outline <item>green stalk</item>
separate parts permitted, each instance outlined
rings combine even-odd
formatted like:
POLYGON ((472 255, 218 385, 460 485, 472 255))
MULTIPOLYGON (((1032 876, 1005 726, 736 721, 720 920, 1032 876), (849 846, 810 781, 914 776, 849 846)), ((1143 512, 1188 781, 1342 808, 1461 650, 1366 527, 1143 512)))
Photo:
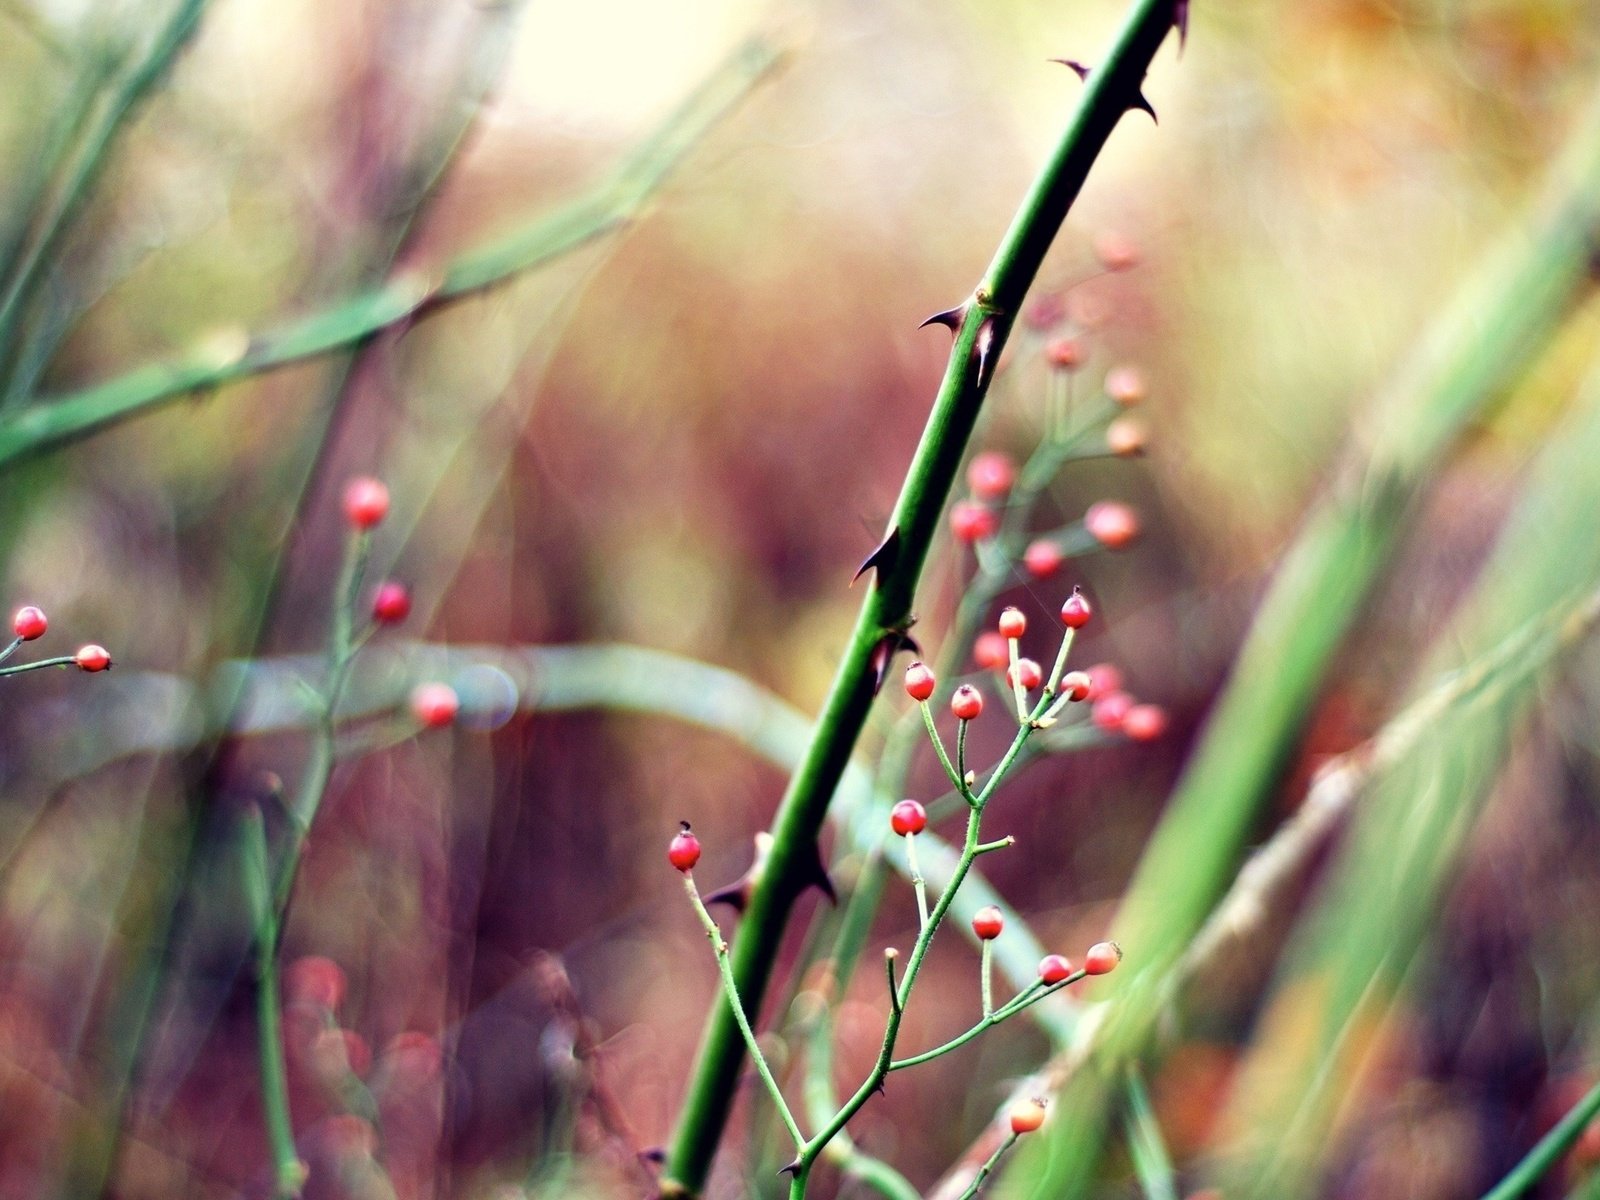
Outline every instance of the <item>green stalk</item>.
POLYGON ((1523 1195, 1541 1179, 1574 1145, 1588 1124, 1600 1111, 1600 1083, 1587 1092, 1573 1107, 1494 1188, 1485 1194, 1482 1200, 1512 1200, 1523 1195))
POLYGON ((1018 1141, 1019 1135, 1013 1131, 1008 1131, 1005 1137, 980 1168, 972 1182, 962 1194, 959 1200, 975 1200, 986 1181, 996 1168, 1000 1160, 1018 1141))
MULTIPOLYGON (((913 598, 940 517, 1000 355, 1029 286, 1091 166, 1119 119, 1138 101, 1145 72, 1176 18, 1175 0, 1137 0, 1104 63, 1089 76, 1081 102, 1057 148, 1029 192, 977 290, 949 319, 958 325, 949 364, 893 514, 883 550, 875 557, 876 577, 835 676, 806 756, 791 780, 773 825, 775 842, 766 872, 754 890, 733 950, 734 981, 748 1011, 758 1014, 792 905, 814 876, 817 838, 833 794, 864 725, 875 694, 876 656, 894 652, 910 623, 913 598)), ((661 1186, 663 1196, 694 1194, 702 1187, 729 1114, 743 1058, 742 1040, 729 1005, 719 1002, 710 1017, 661 1186)))

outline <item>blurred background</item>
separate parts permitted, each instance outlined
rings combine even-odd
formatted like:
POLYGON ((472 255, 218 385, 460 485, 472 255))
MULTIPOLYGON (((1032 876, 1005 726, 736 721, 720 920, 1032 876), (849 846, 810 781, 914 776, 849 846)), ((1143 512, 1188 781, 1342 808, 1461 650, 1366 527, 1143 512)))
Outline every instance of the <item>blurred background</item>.
MULTIPOLYGON (((0 1196, 268 1196, 237 816, 306 766, 302 733, 218 736, 234 710, 228 663, 316 652, 326 639, 343 530, 337 495, 351 475, 378 474, 394 494, 372 569, 410 584, 417 607, 399 638, 493 648, 627 642, 736 671, 807 714, 818 707, 860 602, 849 576, 881 535, 943 368, 948 339, 917 324, 970 292, 1081 89, 1050 57, 1095 59, 1123 16, 1113 2, 520 3, 5 0, 0 8, 0 424, 171 361, 224 364, 215 377, 86 437, 8 460, 0 472, 0 596, 50 613, 45 655, 100 641, 118 662, 110 678, 48 671, 0 687, 0 1196), (242 369, 290 323, 398 284, 431 296, 456 265, 563 210, 598 228, 546 262, 274 370, 242 369), (710 79, 716 95, 662 178, 616 175, 710 79)), ((1491 245, 1530 226, 1526 206, 1592 104, 1600 24, 1586 0, 1314 0, 1294 5, 1195 2, 1187 47, 1165 46, 1147 84, 1160 124, 1135 113, 1120 124, 1044 268, 977 440, 1025 459, 1057 398, 1089 405, 1118 366, 1142 371, 1144 457, 1071 462, 1045 497, 1039 527, 1068 524, 1108 497, 1139 510, 1141 539, 1006 592, 1041 625, 1078 582, 1102 615, 1075 662, 1113 661, 1171 720, 1158 742, 1104 744, 1029 768, 997 802, 992 830, 1020 839, 987 875, 1044 944, 1073 956, 1105 934, 1285 549, 1383 421, 1387 385, 1491 245), (1070 335, 1082 362, 1052 367, 1046 348, 1070 335)), ((537 678, 507 704, 340 766, 313 831, 283 939, 291 1100, 311 1196, 646 1195, 653 1175, 639 1154, 668 1143, 717 971, 662 850, 680 818, 695 822, 708 884, 738 877, 782 794, 786 772, 730 738, 657 714, 541 710, 537 678)), ((1484 804, 1453 812, 1457 851, 1418 882, 1391 1001, 1356 1022, 1362 1053, 1315 1154, 1276 1195, 1472 1197, 1499 1178, 1593 1080, 1600 948, 1594 654, 1573 636, 1494 721, 1484 804)), ((1494 573, 1504 529, 1543 563, 1557 598, 1596 588, 1586 434, 1599 312, 1580 290, 1420 481, 1401 542, 1276 761, 1273 786, 1235 858, 1296 810, 1317 767, 1371 738, 1473 640, 1448 623, 1458 608, 1481 614, 1491 647, 1554 610, 1494 573)), ((1308 869, 1254 939, 1196 976, 1183 1020, 1145 1067, 1180 1189, 1256 1195, 1252 1103, 1296 1073, 1291 1045, 1330 1011, 1292 969, 1296 927, 1350 929, 1389 893, 1319 887, 1308 869)), ((930 1190, 1052 1046, 1020 1022, 903 1078, 852 1127, 861 1144, 930 1190)), ((908 1045, 949 1036, 971 1018, 975 954, 954 933, 937 948, 908 1045)), ((770 1193, 764 1105, 741 1105, 709 1194, 770 1193)), ((839 1008, 839 1079, 852 1088, 881 1036, 882 980, 868 970, 839 1008)), ((918 605, 923 648, 938 649, 971 563, 952 545, 937 554, 918 605)), ((910 888, 892 881, 871 943, 908 945, 916 930, 910 888)), ((1123 1149, 1109 1143, 1091 1194, 1144 1195, 1123 1149)), ((1533 1195, 1564 1195, 1582 1182, 1583 1159, 1565 1159, 1533 1195)), ((805 898, 786 958, 826 911, 805 898)), ((865 1195, 861 1184, 823 1172, 814 1194, 865 1195)), ((918 759, 911 792, 931 799, 937 767, 918 759)), ((1438 766, 1416 788, 1452 793, 1458 776, 1438 766)), ((1043 1168, 1018 1166, 1006 1194, 1026 1195, 1043 1168)))

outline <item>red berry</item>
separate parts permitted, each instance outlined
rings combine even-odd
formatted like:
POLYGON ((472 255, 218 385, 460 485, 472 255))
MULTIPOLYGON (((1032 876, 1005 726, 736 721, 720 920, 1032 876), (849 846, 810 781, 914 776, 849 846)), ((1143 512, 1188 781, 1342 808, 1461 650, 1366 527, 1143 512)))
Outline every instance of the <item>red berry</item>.
POLYGON ((75 664, 82 670, 88 672, 97 672, 106 670, 112 666, 112 660, 108 651, 103 647, 93 644, 88 644, 79 649, 75 656, 75 664))
POLYGON ((1002 636, 1008 639, 1019 639, 1024 635, 1027 623, 1025 615, 1018 609, 1014 607, 1007 607, 1001 614, 998 621, 998 630, 1002 636))
POLYGON ((1038 970, 1040 980, 1047 985, 1052 985, 1067 979, 1073 972, 1072 965, 1066 957, 1052 953, 1041 960, 1038 970))
POLYGON ((298 1004, 333 1012, 339 1008, 347 991, 347 979, 344 971, 334 960, 321 956, 305 956, 293 961, 284 969, 282 984, 285 996, 290 1004, 298 1004))
POLYGON ((349 522, 357 530, 368 530, 379 524, 385 517, 389 508, 389 493, 387 487, 379 480, 369 477, 360 477, 348 483, 343 496, 344 511, 349 522))
POLYGON ((917 661, 909 665, 905 673, 904 682, 907 693, 915 700, 923 702, 930 698, 936 688, 936 680, 933 672, 923 662, 917 661))
POLYGON ((1115 550, 1124 548, 1137 538, 1141 529, 1138 513, 1131 507, 1118 501, 1100 501, 1090 507, 1084 517, 1084 528, 1093 538, 1108 549, 1115 550))
POLYGON ((1001 934, 1004 923, 1002 913, 998 907, 991 905, 979 909, 972 919, 972 927, 977 937, 983 940, 993 940, 1001 934))
POLYGON ((981 503, 963 500, 953 505, 950 514, 951 529, 959 542, 970 544, 992 537, 998 531, 998 519, 994 512, 981 503))
POLYGON ((1091 681, 1090 693, 1087 698, 1092 701, 1097 700, 1106 694, 1123 691, 1124 679, 1121 670, 1113 664, 1103 663, 1089 667, 1087 673, 1091 681))
POLYGON ((1009 650, 1007 640, 1000 634, 994 631, 984 631, 975 641, 973 654, 974 662, 981 668, 992 670, 1003 670, 1009 663, 1009 650))
POLYGON ((373 598, 372 613, 375 620, 385 624, 395 624, 405 621, 411 610, 411 597, 405 585, 396 581, 387 581, 379 586, 373 598))
POLYGON ((1126 715, 1134 705, 1133 697, 1124 692, 1116 691, 1104 694, 1094 702, 1091 714, 1092 721, 1100 729, 1107 732, 1121 731, 1126 715))
POLYGON ((1095 944, 1090 948, 1085 957, 1083 970, 1089 975, 1104 975, 1114 970, 1121 961, 1123 953, 1120 945, 1112 940, 1095 944))
POLYGON ((1072 370, 1082 365, 1085 357, 1085 353, 1081 343, 1073 338, 1059 338, 1048 344, 1045 351, 1047 361, 1053 367, 1063 370, 1072 370))
POLYGON ((672 866, 683 872, 688 872, 695 866, 699 859, 701 851, 700 844, 697 838, 692 832, 688 822, 680 822, 680 832, 675 835, 669 844, 668 859, 672 866))
POLYGON ((1127 710, 1122 719, 1122 732, 1133 741, 1146 742, 1158 739, 1166 730, 1168 722, 1166 711, 1156 704, 1141 703, 1133 706, 1127 710))
POLYGON ((19 609, 15 615, 13 625, 15 635, 26 642, 39 638, 47 631, 48 621, 43 611, 35 606, 26 606, 19 609))
POLYGON ((1023 314, 1023 321, 1026 326, 1038 332, 1045 332, 1060 322, 1066 314, 1066 302, 1060 294, 1051 293, 1040 297, 1028 305, 1023 314))
POLYGON ((963 684, 956 689, 951 699, 951 711, 959 720, 968 721, 975 719, 981 714, 983 707, 983 699, 980 693, 970 685, 963 684))
POLYGON ((418 723, 427 728, 440 728, 450 725, 458 714, 460 705, 457 693, 447 684, 436 682, 427 682, 417 686, 411 694, 410 701, 411 712, 418 723))
POLYGON ((1087 598, 1082 595, 1081 590, 1076 587, 1063 605, 1060 616, 1063 624, 1072 629, 1078 629, 1087 624, 1091 618, 1093 610, 1087 598))
POLYGON ((905 836, 922 832, 927 827, 927 814, 923 805, 913 799, 905 799, 894 805, 891 811, 891 827, 894 833, 900 836, 905 836))
POLYGON ((1015 668, 1007 671, 1007 681, 1009 685, 1019 681, 1024 691, 1031 691, 1039 686, 1043 678, 1042 669, 1036 661, 1026 658, 1019 658, 1015 668))
POLYGON ((1147 394, 1146 382, 1138 369, 1130 366, 1123 366, 1112 369, 1106 376, 1104 383, 1104 391, 1115 402, 1124 406, 1132 406, 1143 400, 1147 394))
POLYGON ((975 456, 969 464, 967 474, 968 482, 972 495, 980 500, 991 501, 1004 497, 1013 485, 1016 475, 1015 465, 1009 456, 999 451, 985 451, 975 456))
POLYGON ((1040 539, 1033 542, 1026 548, 1023 561, 1026 570, 1034 579, 1046 579, 1056 573, 1065 561, 1065 556, 1055 543, 1047 539, 1040 539))
POLYGON ((1149 439, 1144 425, 1135 416, 1125 415, 1115 419, 1107 426, 1106 433, 1107 448, 1118 457, 1136 457, 1144 453, 1149 439))
POLYGON ((1033 1132, 1040 1128, 1046 1115, 1046 1108, 1044 1102, 1038 1099, 1029 1099, 1019 1101, 1011 1107, 1008 1113, 1008 1120, 1012 1132, 1017 1135, 1033 1132))
POLYGON ((1092 682, 1089 675, 1081 671, 1073 671, 1061 676, 1058 694, 1065 696, 1071 701, 1076 702, 1083 701, 1091 694, 1092 682))
POLYGON ((1126 235, 1113 231, 1108 231, 1101 234, 1095 239, 1094 246, 1096 256, 1107 271, 1116 272, 1126 271, 1137 265, 1141 256, 1139 245, 1126 235))

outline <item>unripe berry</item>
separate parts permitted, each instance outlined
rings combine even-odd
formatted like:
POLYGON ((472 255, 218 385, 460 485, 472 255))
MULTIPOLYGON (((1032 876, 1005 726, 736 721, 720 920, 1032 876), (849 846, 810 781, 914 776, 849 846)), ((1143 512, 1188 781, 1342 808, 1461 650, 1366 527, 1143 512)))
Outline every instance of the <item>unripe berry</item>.
POLYGON ((1038 972, 1040 980, 1047 985, 1052 985, 1069 978, 1073 971, 1070 961, 1062 955, 1052 954, 1042 959, 1039 964, 1038 972))
POLYGON ((992 670, 1003 670, 1009 663, 1009 650, 1006 638, 997 632, 991 630, 980 634, 975 641, 973 654, 974 662, 981 668, 992 670))
POLYGON ((1138 418, 1130 415, 1123 415, 1111 421, 1106 430, 1106 444, 1111 453, 1119 457, 1136 457, 1144 453, 1148 442, 1148 435, 1144 425, 1138 418))
POLYGON ((905 690, 916 701, 923 702, 929 699, 935 690, 936 682, 935 676, 931 669, 918 660, 909 665, 905 673, 904 682, 905 690))
POLYGON ((1087 598, 1083 596, 1080 589, 1076 587, 1063 605, 1060 616, 1063 624, 1072 629, 1078 629, 1087 624, 1092 616, 1092 608, 1087 598))
POLYGON ((1024 566, 1030 576, 1036 579, 1046 579, 1056 573, 1065 561, 1065 556, 1055 543, 1047 539, 1039 539, 1029 544, 1024 553, 1024 566))
POLYGON ((1002 636, 1008 639, 1019 639, 1024 635, 1027 623, 1025 615, 1018 609, 1014 607, 1008 607, 1002 611, 998 621, 998 630, 1002 636))
POLYGON ((417 722, 426 728, 440 728, 450 725, 458 714, 460 705, 457 693, 449 685, 438 682, 427 682, 419 685, 411 692, 410 703, 411 711, 417 722))
POLYGON ((900 836, 906 836, 922 832, 927 827, 927 814, 923 805, 913 799, 905 799, 894 805, 891 811, 891 827, 894 833, 900 836))
POLYGON ((979 502, 962 500, 952 506, 950 517, 952 531, 957 540, 965 544, 972 544, 991 537, 998 531, 998 519, 994 512, 979 502))
POLYGON ((1134 705, 1133 697, 1124 692, 1116 691, 1104 694, 1093 703, 1091 718, 1096 727, 1106 732, 1116 732, 1122 730, 1124 718, 1134 705))
POLYGON ((951 711, 959 720, 970 721, 978 717, 983 710, 983 699, 980 693, 970 685, 964 684, 957 688, 951 699, 951 711))
POLYGON ((88 644, 79 649, 75 656, 75 664, 82 670, 88 672, 97 672, 106 670, 112 666, 112 660, 108 650, 96 644, 88 644))
POLYGON ((374 595, 372 606, 372 615, 376 621, 386 624, 395 624, 405 621, 411 610, 411 599, 408 589, 400 582, 390 580, 381 584, 374 595))
POLYGON ((979 909, 972 918, 972 927, 977 937, 983 940, 993 940, 1001 934, 1004 923, 1002 913, 998 907, 991 905, 979 909))
POLYGON ((1007 670, 1007 684, 1020 683, 1024 691, 1030 691, 1038 687, 1043 679, 1042 669, 1037 661, 1020 657, 1014 669, 1007 670))
POLYGON ((1134 240, 1123 234, 1111 230, 1101 234, 1095 239, 1094 248, 1096 256, 1106 270, 1112 272, 1122 272, 1130 269, 1139 263, 1141 256, 1140 248, 1134 240))
POLYGON ((1084 516, 1084 526, 1089 535, 1108 549, 1119 550, 1132 543, 1138 536, 1141 530, 1138 514, 1132 507, 1118 501, 1100 501, 1090 507, 1084 516))
POLYGON ((974 456, 968 467, 967 478, 971 494, 979 500, 994 501, 1004 497, 1013 485, 1016 475, 1015 465, 1008 455, 999 451, 986 451, 974 456))
POLYGON ((1119 944, 1113 941, 1106 941, 1093 945, 1084 958, 1084 972, 1090 976, 1107 974, 1115 969, 1122 959, 1123 953, 1119 944))
POLYGON ((1082 701, 1090 696, 1092 688, 1092 682, 1089 675, 1081 671, 1072 671, 1063 675, 1060 682, 1058 695, 1066 696, 1070 701, 1077 702, 1082 701))
POLYGON ((1087 673, 1092 683, 1088 699, 1094 701, 1105 695, 1124 690, 1124 679, 1121 669, 1111 663, 1101 663, 1088 668, 1087 673))
POLYGON ((1165 710, 1156 704, 1141 703, 1129 708, 1122 718, 1122 732, 1133 741, 1144 742, 1156 740, 1166 731, 1168 720, 1165 710))
POLYGON ((1122 366, 1112 369, 1106 376, 1104 383, 1105 393, 1115 402, 1124 406, 1132 406, 1142 401, 1147 396, 1147 388, 1141 372, 1136 368, 1129 366, 1122 366))
POLYGON ((699 859, 701 851, 700 844, 697 838, 692 832, 688 822, 680 822, 680 831, 671 840, 668 851, 668 858, 671 865, 682 872, 688 872, 695 866, 699 859))
POLYGON ((25 641, 31 641, 40 637, 47 631, 48 621, 43 611, 35 606, 26 606, 19 609, 15 615, 13 625, 15 635, 25 641))
POLYGON ((358 530, 369 530, 379 524, 385 517, 389 508, 389 493, 387 487, 379 480, 369 477, 360 477, 351 481, 346 487, 343 497, 344 512, 351 526, 358 530))
POLYGON ((1060 370, 1074 370, 1083 364, 1085 353, 1082 344, 1075 339, 1069 337, 1056 339, 1048 344, 1045 351, 1047 362, 1053 367, 1060 370))
POLYGON ((1019 1101, 1008 1110, 1008 1121, 1013 1134, 1020 1135, 1038 1130, 1043 1123, 1046 1113, 1046 1108, 1043 1101, 1035 1098, 1019 1101))

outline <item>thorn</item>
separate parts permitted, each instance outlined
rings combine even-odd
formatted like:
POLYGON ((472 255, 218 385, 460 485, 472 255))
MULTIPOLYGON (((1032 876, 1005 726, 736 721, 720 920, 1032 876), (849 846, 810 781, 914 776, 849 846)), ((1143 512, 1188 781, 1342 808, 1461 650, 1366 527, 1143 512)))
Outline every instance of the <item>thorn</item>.
POLYGON ((875 1094, 886 1097, 885 1079, 880 1079, 873 1090, 875 1094))
POLYGON ((768 831, 758 831, 754 837, 754 853, 751 867, 735 881, 705 896, 703 901, 708 905, 724 902, 741 915, 745 911, 754 888, 763 875, 773 844, 773 837, 768 831))
POLYGON ((1090 68, 1084 64, 1076 60, 1061 58, 1053 58, 1046 61, 1066 66, 1072 70, 1081 80, 1086 82, 1090 73, 1090 68))
POLYGON ((974 348, 978 362, 978 370, 975 386, 980 391, 986 387, 996 365, 993 360, 996 356, 990 354, 993 348, 995 323, 992 315, 984 318, 974 342, 974 348))
POLYGON ((662 1165, 666 1160, 666 1153, 663 1147, 657 1146, 652 1146, 639 1151, 638 1157, 641 1162, 657 1166, 662 1165))
POLYGON ((902 631, 892 631, 883 636, 873 648, 870 664, 873 670, 873 695, 878 694, 887 678, 895 653, 902 649, 910 650, 914 655, 921 655, 920 647, 914 638, 902 631))
POLYGON ((1181 54, 1186 45, 1190 0, 1175 0, 1174 9, 1174 24, 1179 34, 1181 54))
POLYGON ((792 1176, 798 1176, 803 1164, 798 1157, 780 1169, 777 1174, 781 1175, 788 1174, 792 1176))
POLYGON ((1136 93, 1136 99, 1129 104, 1130 110, 1137 109, 1146 112, 1155 124, 1159 124, 1156 112, 1142 92, 1136 93))
POLYGON ((810 844, 808 859, 801 864, 801 891, 810 886, 817 886, 832 904, 837 905, 838 899, 836 891, 823 862, 819 844, 813 840, 810 844))
POLYGON ((957 306, 931 315, 920 324, 918 328, 924 328, 934 324, 942 325, 949 329, 953 334, 959 331, 962 322, 965 316, 967 306, 964 302, 957 306))
POLYGON ((892 570, 898 557, 900 538, 900 529, 896 525, 862 562, 852 579, 852 584, 870 569, 876 569, 880 578, 885 573, 892 570))

